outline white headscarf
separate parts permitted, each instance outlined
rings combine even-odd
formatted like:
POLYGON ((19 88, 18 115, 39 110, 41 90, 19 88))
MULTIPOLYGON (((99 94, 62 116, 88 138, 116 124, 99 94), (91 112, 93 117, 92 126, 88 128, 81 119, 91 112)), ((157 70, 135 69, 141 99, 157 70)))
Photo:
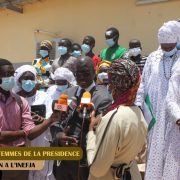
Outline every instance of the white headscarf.
POLYGON ((16 85, 15 86, 13 89, 14 92, 19 92, 22 88, 20 83, 19 82, 20 77, 26 72, 28 72, 28 71, 34 74, 34 75, 36 79, 36 73, 37 75, 36 70, 33 66, 29 65, 22 65, 24 66, 20 66, 20 67, 16 69, 14 76, 15 77, 15 81, 16 85))
POLYGON ((68 69, 63 67, 60 67, 55 70, 53 79, 56 80, 66 80, 72 85, 76 85, 76 81, 74 76, 72 72, 68 69))
POLYGON ((171 29, 171 31, 175 33, 178 38, 178 42, 176 43, 180 44, 180 22, 173 20, 171 21, 166 22, 165 21, 164 26, 171 29))
POLYGON ((166 43, 177 43, 178 39, 177 34, 174 32, 168 27, 164 25, 159 29, 158 34, 158 38, 159 44, 166 43))

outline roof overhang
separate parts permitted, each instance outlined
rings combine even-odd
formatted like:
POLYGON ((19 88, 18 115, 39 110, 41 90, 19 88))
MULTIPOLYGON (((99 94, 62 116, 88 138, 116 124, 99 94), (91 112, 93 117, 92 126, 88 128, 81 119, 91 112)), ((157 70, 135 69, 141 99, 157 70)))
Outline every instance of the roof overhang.
POLYGON ((42 1, 40 0, 0 0, 0 8, 4 8, 7 9, 14 11, 18 13, 23 13, 23 5, 28 3, 32 3, 36 1, 42 1))

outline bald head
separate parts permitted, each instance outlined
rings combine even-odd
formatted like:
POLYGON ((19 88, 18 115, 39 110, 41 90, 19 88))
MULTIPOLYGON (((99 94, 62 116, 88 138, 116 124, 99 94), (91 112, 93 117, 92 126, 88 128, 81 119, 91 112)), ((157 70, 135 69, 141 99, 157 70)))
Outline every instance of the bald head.
POLYGON ((85 57, 81 57, 76 60, 76 74, 75 72, 76 80, 77 82, 80 87, 85 88, 89 87, 92 83, 95 76, 95 74, 93 62, 91 58, 86 56, 85 57))
POLYGON ((94 67, 93 62, 91 58, 87 56, 85 56, 78 58, 76 61, 76 66, 77 72, 80 65, 82 67, 88 67, 94 74, 95 72, 94 71, 94 67))
POLYGON ((84 36, 83 43, 83 44, 87 44, 94 47, 95 45, 95 38, 91 36, 86 36, 85 38, 84 36))
POLYGON ((113 27, 109 28, 106 30, 105 36, 107 37, 107 39, 114 37, 120 38, 119 37, 119 33, 118 29, 117 29, 113 27))

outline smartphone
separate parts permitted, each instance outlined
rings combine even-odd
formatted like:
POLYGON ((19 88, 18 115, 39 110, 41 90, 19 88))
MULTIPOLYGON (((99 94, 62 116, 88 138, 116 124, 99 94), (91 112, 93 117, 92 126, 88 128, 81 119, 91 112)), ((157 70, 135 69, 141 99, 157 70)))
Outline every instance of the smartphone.
POLYGON ((39 105, 32 105, 31 108, 31 112, 33 112, 39 115, 40 116, 45 118, 46 114, 46 106, 43 104, 39 105))

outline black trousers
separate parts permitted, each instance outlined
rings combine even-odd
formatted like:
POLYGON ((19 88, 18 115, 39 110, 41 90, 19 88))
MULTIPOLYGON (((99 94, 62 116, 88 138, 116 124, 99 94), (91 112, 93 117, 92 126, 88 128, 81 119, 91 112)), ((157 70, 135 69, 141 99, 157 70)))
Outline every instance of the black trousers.
POLYGON ((86 165, 86 167, 79 167, 79 162, 77 161, 61 161, 61 162, 60 166, 55 165, 57 164, 55 160, 55 162, 53 170, 54 175, 56 179, 57 180, 88 180, 89 173, 89 169, 86 165))

